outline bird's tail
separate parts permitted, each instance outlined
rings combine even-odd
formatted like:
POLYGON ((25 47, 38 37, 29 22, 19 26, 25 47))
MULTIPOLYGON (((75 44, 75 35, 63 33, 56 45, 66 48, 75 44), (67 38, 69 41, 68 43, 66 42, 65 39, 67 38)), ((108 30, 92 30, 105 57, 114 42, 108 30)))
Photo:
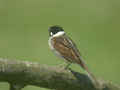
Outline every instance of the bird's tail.
POLYGON ((93 84, 96 88, 100 88, 101 86, 97 79, 96 78, 93 74, 94 73, 90 72, 87 66, 81 57, 80 59, 79 62, 80 60, 79 64, 88 74, 88 76, 91 80, 93 84))

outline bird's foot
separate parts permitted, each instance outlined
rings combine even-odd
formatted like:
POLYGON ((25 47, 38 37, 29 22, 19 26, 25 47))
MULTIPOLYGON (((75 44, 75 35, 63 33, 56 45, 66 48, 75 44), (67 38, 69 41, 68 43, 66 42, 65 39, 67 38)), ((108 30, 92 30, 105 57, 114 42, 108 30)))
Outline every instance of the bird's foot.
POLYGON ((61 63, 63 64, 59 64, 58 67, 64 70, 69 70, 69 65, 70 67, 71 63, 68 63, 66 66, 66 63, 61 63))

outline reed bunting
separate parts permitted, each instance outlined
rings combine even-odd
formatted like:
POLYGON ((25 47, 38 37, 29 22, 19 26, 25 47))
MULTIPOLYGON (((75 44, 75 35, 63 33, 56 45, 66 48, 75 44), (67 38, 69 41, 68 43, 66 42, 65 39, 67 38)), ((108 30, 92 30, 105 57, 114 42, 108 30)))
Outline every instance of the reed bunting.
POLYGON ((49 37, 50 35, 48 42, 51 49, 56 55, 62 58, 67 62, 69 63, 67 67, 72 63, 75 63, 79 65, 86 71, 87 71, 88 75, 92 81, 93 81, 95 85, 98 85, 99 84, 94 75, 89 71, 87 66, 83 60, 78 49, 77 48, 75 44, 71 39, 72 38, 68 37, 64 31, 65 30, 61 27, 56 25, 57 26, 51 26, 48 31, 49 31, 49 37))

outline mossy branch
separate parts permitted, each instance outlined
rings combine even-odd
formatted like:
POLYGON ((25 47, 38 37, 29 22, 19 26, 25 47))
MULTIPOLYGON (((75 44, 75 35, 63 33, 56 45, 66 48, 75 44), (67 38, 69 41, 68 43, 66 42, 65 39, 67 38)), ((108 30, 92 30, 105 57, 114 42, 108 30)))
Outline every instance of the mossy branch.
MULTIPOLYGON (((0 62, 0 82, 6 82, 10 83, 10 90, 22 90, 20 89, 28 85, 32 85, 41 87, 46 88, 58 90, 98 90, 96 89, 95 89, 90 80, 87 76, 88 75, 83 74, 70 70, 65 70, 59 67, 53 67, 45 65, 41 65, 37 63, 30 62, 17 60, 13 60, 3 59, 1 57, 0 62)), ((98 82, 102 83, 104 86, 105 87, 101 90, 120 90, 120 88, 117 86, 109 82, 103 81, 103 80, 98 82)))

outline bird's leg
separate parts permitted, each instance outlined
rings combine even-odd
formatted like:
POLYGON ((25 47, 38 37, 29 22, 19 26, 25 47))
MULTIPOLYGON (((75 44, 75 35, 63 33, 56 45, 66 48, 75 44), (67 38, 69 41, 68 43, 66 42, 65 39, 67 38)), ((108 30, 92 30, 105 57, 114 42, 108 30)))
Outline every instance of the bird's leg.
POLYGON ((69 61, 65 68, 65 70, 69 69, 69 67, 71 64, 69 61))
POLYGON ((65 62, 67 63, 63 63, 58 65, 57 66, 65 70, 69 69, 69 66, 72 64, 69 62, 65 62), (66 66, 66 64, 67 64, 67 65, 66 66))
POLYGON ((62 63, 57 65, 59 67, 63 67, 67 64, 66 63, 62 63))

